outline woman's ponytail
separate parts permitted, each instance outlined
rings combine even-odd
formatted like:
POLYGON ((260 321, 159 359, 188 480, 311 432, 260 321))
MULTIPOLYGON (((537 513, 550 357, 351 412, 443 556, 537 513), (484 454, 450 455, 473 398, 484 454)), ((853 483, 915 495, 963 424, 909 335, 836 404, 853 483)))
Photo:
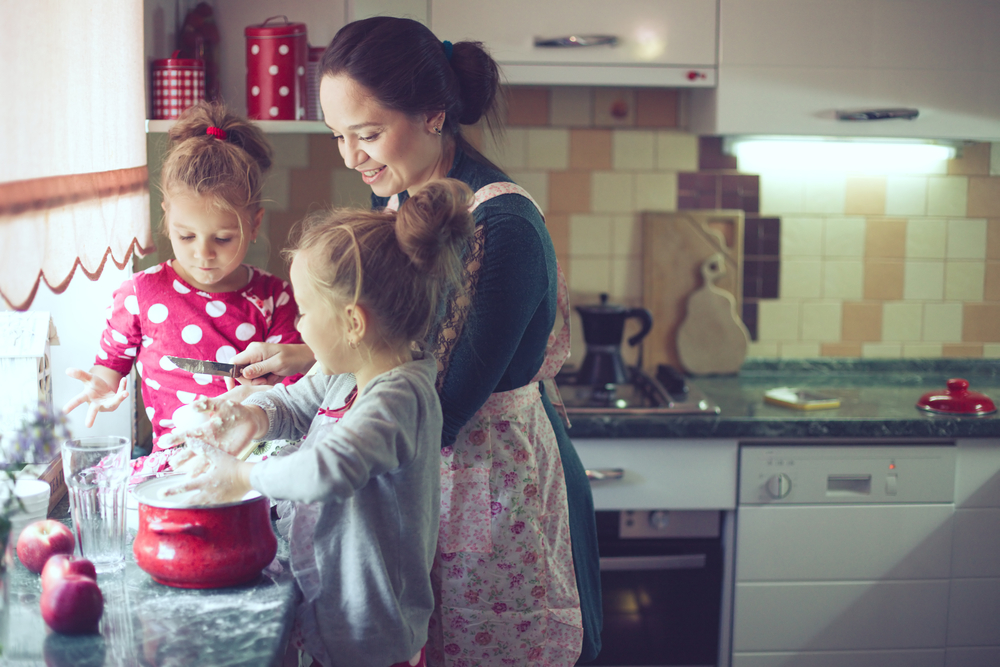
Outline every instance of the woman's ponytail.
POLYGON ((442 282, 447 286, 459 287, 462 267, 462 256, 474 229, 474 222, 469 210, 473 201, 472 191, 462 182, 454 179, 442 179, 430 183, 416 192, 401 206, 396 218, 396 236, 402 250, 411 260, 417 269, 442 282))

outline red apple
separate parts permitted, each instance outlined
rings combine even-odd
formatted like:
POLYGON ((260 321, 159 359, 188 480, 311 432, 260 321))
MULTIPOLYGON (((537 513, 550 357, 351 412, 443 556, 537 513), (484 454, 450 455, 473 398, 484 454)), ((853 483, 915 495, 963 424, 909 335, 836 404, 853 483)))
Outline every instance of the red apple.
POLYGON ((81 575, 96 581, 97 577, 95 567, 91 561, 83 558, 76 558, 67 554, 55 554, 46 561, 41 573, 41 585, 43 592, 70 574, 81 575))
POLYGON ((73 554, 75 543, 74 535, 71 530, 61 522, 49 519, 45 519, 30 524, 22 530, 17 541, 16 550, 18 558, 29 570, 37 574, 41 572, 47 559, 56 553, 73 554))
POLYGON ((57 632, 65 634, 90 634, 98 632, 100 618, 103 612, 103 596, 95 580, 78 574, 68 574, 60 581, 55 582, 51 587, 42 592, 40 604, 42 617, 48 626, 57 632))

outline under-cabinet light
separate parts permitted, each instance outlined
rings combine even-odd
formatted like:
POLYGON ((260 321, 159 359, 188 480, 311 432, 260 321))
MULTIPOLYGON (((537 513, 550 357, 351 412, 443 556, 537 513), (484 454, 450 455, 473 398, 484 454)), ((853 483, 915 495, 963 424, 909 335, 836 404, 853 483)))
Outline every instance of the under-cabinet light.
POLYGON ((843 139, 750 137, 732 139, 728 141, 730 151, 737 157, 740 171, 758 173, 775 171, 812 172, 834 172, 892 174, 946 173, 946 161, 954 157, 957 151, 953 145, 923 141, 893 140, 847 140, 843 139))

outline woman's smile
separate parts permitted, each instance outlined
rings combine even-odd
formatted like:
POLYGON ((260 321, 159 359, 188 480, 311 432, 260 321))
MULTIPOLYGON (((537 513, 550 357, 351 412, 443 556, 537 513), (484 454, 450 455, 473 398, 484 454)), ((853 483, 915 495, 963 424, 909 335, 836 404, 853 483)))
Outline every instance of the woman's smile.
POLYGON ((361 171, 364 182, 369 185, 373 184, 386 168, 384 164, 383 166, 376 169, 364 170, 361 171))

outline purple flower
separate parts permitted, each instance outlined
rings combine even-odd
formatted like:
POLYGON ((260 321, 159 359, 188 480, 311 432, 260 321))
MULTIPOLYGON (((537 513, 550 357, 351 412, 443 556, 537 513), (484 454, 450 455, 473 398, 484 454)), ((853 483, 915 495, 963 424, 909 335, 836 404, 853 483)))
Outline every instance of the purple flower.
POLYGON ((445 653, 452 656, 457 655, 460 651, 460 647, 456 644, 447 644, 444 648, 445 653))
MULTIPOLYGON (((501 614, 507 610, 507 605, 501 602, 497 602, 492 606, 492 610, 497 614, 501 614)), ((478 634, 477 636, 477 642, 478 640, 478 634)))
POLYGON ((483 631, 485 632, 480 632, 475 635, 475 643, 482 645, 488 645, 492 641, 492 637, 490 633, 483 631))
POLYGON ((515 626, 519 633, 523 633, 529 629, 531 625, 531 621, 523 621, 515 626))
POLYGON ((515 534, 521 534, 525 527, 525 523, 522 521, 517 521, 512 525, 510 530, 515 534))
POLYGON ((510 588, 514 589, 518 587, 523 583, 525 578, 524 575, 519 573, 511 576, 510 581, 510 588))
POLYGON ((500 513, 503 509, 502 504, 494 501, 490 503, 491 509, 491 514, 494 516, 500 513))
POLYGON ((518 479, 517 473, 513 472, 509 472, 504 475, 504 486, 508 487, 512 486, 517 483, 518 479))

